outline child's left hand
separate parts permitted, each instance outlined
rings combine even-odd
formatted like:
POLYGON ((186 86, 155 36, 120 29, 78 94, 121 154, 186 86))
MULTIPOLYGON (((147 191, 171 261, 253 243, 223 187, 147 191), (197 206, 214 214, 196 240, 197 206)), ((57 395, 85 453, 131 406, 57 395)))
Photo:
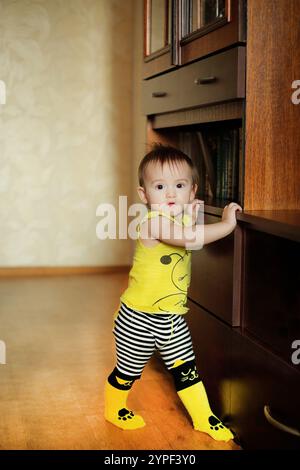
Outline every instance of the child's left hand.
POLYGON ((234 228, 235 228, 236 224, 237 224, 236 219, 236 211, 238 211, 242 212, 243 210, 241 206, 234 202, 231 202, 231 203, 225 206, 223 210, 222 217, 222 221, 225 222, 234 228))

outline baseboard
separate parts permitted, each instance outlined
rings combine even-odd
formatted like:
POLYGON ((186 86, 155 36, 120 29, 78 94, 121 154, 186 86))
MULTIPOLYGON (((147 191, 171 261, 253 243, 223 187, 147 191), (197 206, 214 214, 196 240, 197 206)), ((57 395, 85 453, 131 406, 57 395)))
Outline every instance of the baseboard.
POLYGON ((31 277, 38 276, 36 277, 51 276, 61 276, 84 275, 106 274, 121 273, 128 273, 130 266, 111 266, 87 267, 22 267, 0 268, 0 278, 9 277, 31 277))

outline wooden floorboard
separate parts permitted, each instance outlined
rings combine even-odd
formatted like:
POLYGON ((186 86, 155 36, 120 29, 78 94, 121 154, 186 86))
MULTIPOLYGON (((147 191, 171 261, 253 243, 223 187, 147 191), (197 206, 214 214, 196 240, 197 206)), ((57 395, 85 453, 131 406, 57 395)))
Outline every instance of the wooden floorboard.
POLYGON ((218 443, 205 434, 193 430, 189 419, 177 396, 171 379, 161 363, 153 358, 146 367, 141 380, 136 383, 129 399, 129 405, 143 416, 147 424, 145 428, 134 431, 121 431, 103 419, 103 387, 106 378, 113 368, 115 355, 112 332, 112 315, 118 304, 120 294, 127 285, 127 276, 123 272, 114 274, 86 275, 44 278, 22 278, 0 279, 0 339, 6 344, 6 364, 0 364, 0 449, 110 449, 114 450, 149 449, 208 449, 239 449, 234 443, 218 443))

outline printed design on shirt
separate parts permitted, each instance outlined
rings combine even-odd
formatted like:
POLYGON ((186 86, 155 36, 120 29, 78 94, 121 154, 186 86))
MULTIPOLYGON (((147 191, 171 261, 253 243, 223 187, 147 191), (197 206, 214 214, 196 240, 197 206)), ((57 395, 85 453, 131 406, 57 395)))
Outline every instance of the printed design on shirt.
POLYGON ((172 312, 173 308, 176 310, 176 307, 180 306, 182 307, 186 307, 187 297, 187 290, 189 285, 190 277, 186 270, 187 258, 191 256, 191 251, 187 250, 183 256, 177 252, 170 253, 170 254, 161 256, 160 261, 161 264, 168 266, 173 263, 173 265, 169 275, 170 275, 170 280, 174 288, 174 293, 168 295, 160 298, 155 301, 153 305, 158 306, 161 311, 168 312, 172 312), (173 303, 172 307, 170 309, 170 301, 173 303))

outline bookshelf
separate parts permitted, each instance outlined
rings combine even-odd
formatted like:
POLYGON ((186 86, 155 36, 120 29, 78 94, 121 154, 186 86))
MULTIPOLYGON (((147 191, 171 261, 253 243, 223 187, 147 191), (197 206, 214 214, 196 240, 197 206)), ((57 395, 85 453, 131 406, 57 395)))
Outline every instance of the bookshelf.
POLYGON ((199 174, 199 189, 197 197, 213 205, 220 207, 226 202, 231 201, 242 203, 243 173, 242 127, 240 123, 235 123, 227 122, 225 123, 214 123, 202 125, 179 131, 179 148, 192 158, 197 166, 199 174))
POLYGON ((243 205, 244 171, 244 129, 243 118, 218 121, 214 121, 201 123, 190 125, 176 126, 171 128, 153 129, 153 123, 150 119, 148 122, 148 144, 158 142, 172 145, 178 148, 188 155, 195 163, 198 169, 199 177, 199 186, 197 194, 197 198, 204 200, 206 206, 212 208, 209 210, 218 209, 222 209, 227 203, 233 201, 243 205))

